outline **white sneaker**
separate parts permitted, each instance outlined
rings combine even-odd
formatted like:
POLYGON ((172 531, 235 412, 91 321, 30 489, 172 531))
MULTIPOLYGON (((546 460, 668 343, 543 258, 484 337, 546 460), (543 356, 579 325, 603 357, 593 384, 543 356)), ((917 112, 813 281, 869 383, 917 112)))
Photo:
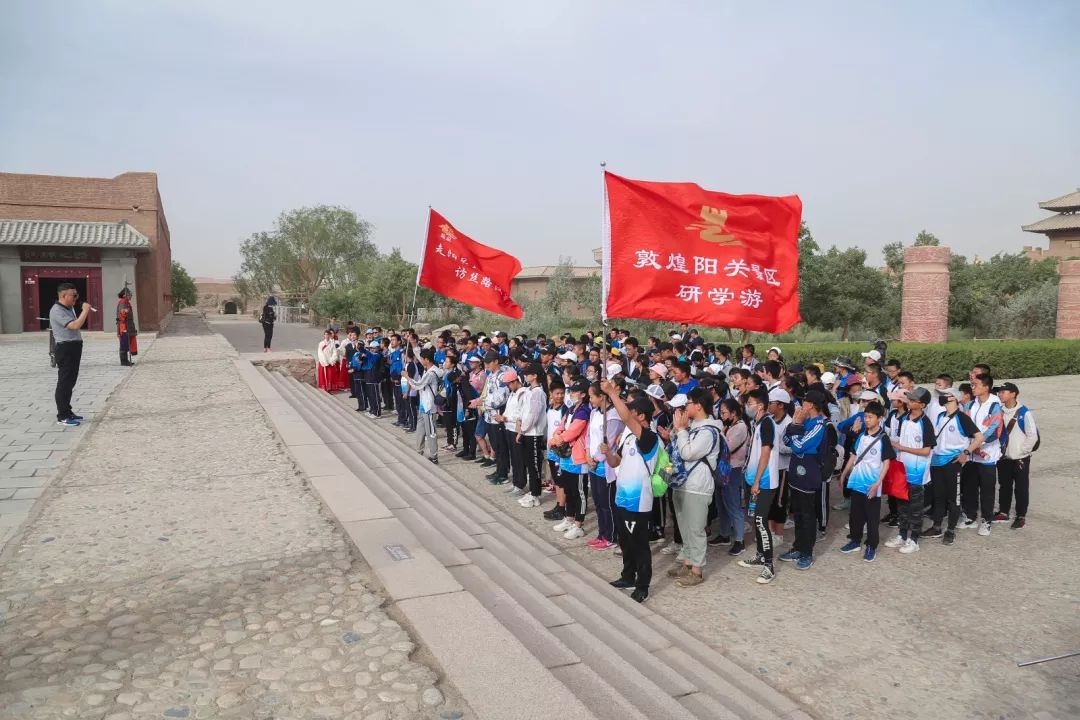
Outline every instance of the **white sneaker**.
POLYGON ((906 543, 906 540, 898 534, 885 542, 885 547, 892 548, 896 548, 900 547, 906 543))
POLYGON ((514 486, 509 489, 506 492, 508 495, 516 497, 521 496, 525 494, 524 490, 515 486, 514 486))
POLYGON ((965 516, 962 516, 958 525, 959 528, 970 529, 977 529, 979 525, 978 521, 974 519, 970 519, 965 516))
POLYGON ((904 544, 900 547, 899 552, 905 554, 911 554, 919 551, 919 544, 915 541, 909 538, 904 544))
POLYGON ((613 551, 614 555, 618 556, 622 556, 623 552, 620 546, 616 545, 613 551))
POLYGON ((789 517, 784 524, 784 530, 795 529, 795 521, 789 517))
POLYGON ((585 533, 583 529, 575 523, 562 534, 565 539, 572 540, 583 537, 585 533))
POLYGON ((537 507, 541 505, 540 499, 530 494, 527 494, 520 498, 518 502, 523 508, 528 508, 537 507))
POLYGON ((570 526, 576 524, 569 518, 564 518, 562 521, 552 527, 553 532, 564 532, 570 528, 570 526))
POLYGON ((850 531, 850 523, 845 523, 844 528, 846 530, 850 531))
POLYGON ((662 554, 669 555, 675 554, 681 551, 682 546, 673 542, 663 547, 659 552, 662 554))
POLYGON ((978 534, 981 536, 989 536, 991 533, 991 523, 984 521, 979 525, 978 530, 978 534))

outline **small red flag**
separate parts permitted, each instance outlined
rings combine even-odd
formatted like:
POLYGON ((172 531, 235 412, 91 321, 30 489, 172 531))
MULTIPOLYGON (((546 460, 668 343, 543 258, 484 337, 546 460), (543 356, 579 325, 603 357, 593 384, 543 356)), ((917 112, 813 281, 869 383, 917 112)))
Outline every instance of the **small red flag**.
POLYGON ((605 172, 610 228, 604 255, 604 317, 649 319, 777 333, 783 332, 799 322, 797 239, 800 227, 802 204, 797 196, 732 195, 706 190, 695 184, 636 181, 605 172))
POLYGON ((523 311, 510 297, 511 280, 521 271, 521 265, 517 258, 504 252, 475 241, 459 231, 437 212, 431 209, 426 244, 417 281, 420 286, 428 288, 439 294, 488 311, 518 319, 522 317, 523 311))

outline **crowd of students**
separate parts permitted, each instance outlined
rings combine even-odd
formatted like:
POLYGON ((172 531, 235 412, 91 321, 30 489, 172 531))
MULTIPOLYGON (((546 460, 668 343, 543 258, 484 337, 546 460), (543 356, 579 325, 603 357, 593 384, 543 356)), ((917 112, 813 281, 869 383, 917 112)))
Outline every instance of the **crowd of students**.
POLYGON ((1010 381, 996 386, 989 365, 976 364, 961 384, 945 373, 933 379, 933 391, 920 386, 880 341, 858 362, 837 356, 827 364, 786 363, 778 346, 759 359, 755 347, 707 343, 697 330, 684 325, 666 338, 650 337, 643 343, 622 330, 547 338, 447 331, 428 341, 409 329, 392 333, 350 325, 343 330, 329 326, 318 349, 318 383, 329 392, 349 390, 359 411, 375 418, 393 412, 393 424, 417 435, 417 450, 433 463, 440 461, 439 430, 444 431, 443 453, 489 468, 488 483, 505 486, 524 509, 537 509, 567 541, 583 538, 590 509, 595 516, 597 534, 586 542, 591 548, 622 554, 623 570, 612 586, 628 589, 639 603, 648 597, 653 565, 652 543, 664 543, 658 554, 675 558, 667 573, 682 588, 702 584, 708 546, 723 546, 764 585, 775 580, 779 560, 804 571, 814 566, 816 542, 828 531, 830 510, 848 510, 847 541, 839 550, 871 562, 877 557, 881 524, 897 530, 883 545, 909 556, 931 537, 951 546, 963 527, 989 536, 994 522, 1023 528, 1028 507, 1030 460, 1040 441, 1034 414, 1018 401, 1020 389, 1010 381), (781 553, 784 529, 794 529, 794 543, 781 553), (833 477, 842 498, 830 498, 833 477))

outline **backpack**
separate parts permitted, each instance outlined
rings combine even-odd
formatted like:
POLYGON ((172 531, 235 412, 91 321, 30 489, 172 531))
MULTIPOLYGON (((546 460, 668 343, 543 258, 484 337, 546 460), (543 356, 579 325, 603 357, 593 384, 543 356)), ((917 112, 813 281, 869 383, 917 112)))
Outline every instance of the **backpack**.
POLYGON ((821 472, 821 476, 824 482, 828 481, 836 471, 839 458, 837 447, 839 443, 838 433, 834 424, 830 422, 825 422, 825 436, 819 449, 818 456, 821 472))
POLYGON ((656 465, 651 476, 652 493, 654 497, 661 497, 665 495, 669 487, 669 483, 664 476, 665 473, 671 465, 671 460, 664 447, 661 443, 657 453, 656 465))
MULTIPOLYGON (((1003 452, 1008 442, 1008 436, 1014 425, 1018 424, 1022 432, 1025 432, 1025 417, 1029 411, 1025 406, 1021 405, 1017 411, 1017 413, 1013 420, 1005 427, 1001 435, 1001 443, 1003 452)), ((1041 442, 1041 434, 1037 426, 1036 428, 1036 441, 1032 449, 1033 453, 1039 449, 1041 442)))
POLYGON ((670 454, 673 468, 669 485, 677 488, 683 486, 687 481, 690 473, 697 464, 704 462, 709 468, 714 480, 722 486, 726 486, 730 482, 731 468, 731 461, 730 452, 721 432, 713 426, 707 425, 702 427, 710 429, 713 436, 713 444, 705 457, 695 462, 691 467, 687 468, 674 442, 670 454), (717 442, 721 443, 717 465, 714 469, 708 462, 708 456, 711 455, 717 442))

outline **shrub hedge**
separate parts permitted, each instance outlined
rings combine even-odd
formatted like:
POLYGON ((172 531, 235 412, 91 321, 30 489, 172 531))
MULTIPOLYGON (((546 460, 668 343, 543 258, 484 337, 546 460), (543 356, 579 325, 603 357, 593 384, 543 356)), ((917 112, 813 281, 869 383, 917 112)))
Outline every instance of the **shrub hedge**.
MULTIPOLYGON (((917 383, 930 383, 940 373, 949 373, 959 382, 966 378, 972 366, 977 363, 989 364, 996 380, 1074 374, 1080 373, 1080 341, 1062 340, 982 340, 929 344, 907 343, 889 343, 888 358, 900 360, 904 369, 913 373, 917 383)), ((821 362, 827 364, 838 355, 847 355, 861 368, 863 360, 859 353, 872 349, 867 343, 807 343, 803 344, 779 344, 787 363, 821 362)), ((767 345, 758 348, 759 357, 764 358, 767 345)))

